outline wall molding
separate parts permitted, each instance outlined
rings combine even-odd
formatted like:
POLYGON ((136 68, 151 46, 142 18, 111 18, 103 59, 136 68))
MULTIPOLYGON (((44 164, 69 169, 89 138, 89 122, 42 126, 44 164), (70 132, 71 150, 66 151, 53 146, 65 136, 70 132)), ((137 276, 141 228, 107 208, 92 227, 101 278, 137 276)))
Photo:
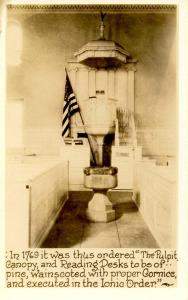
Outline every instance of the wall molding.
POLYGON ((77 4, 59 5, 61 4, 52 5, 42 4, 44 5, 34 4, 7 4, 7 9, 11 12, 31 12, 31 10, 35 12, 69 12, 94 12, 98 13, 102 10, 108 13, 113 13, 136 12, 153 12, 151 13, 163 12, 167 13, 168 12, 175 13, 178 6, 173 4, 169 5, 163 5, 165 4, 160 5, 144 4, 146 5, 139 4, 135 5, 129 4, 125 5, 119 4, 113 5, 115 4, 108 5, 106 4, 102 5, 98 4, 86 5, 77 4))

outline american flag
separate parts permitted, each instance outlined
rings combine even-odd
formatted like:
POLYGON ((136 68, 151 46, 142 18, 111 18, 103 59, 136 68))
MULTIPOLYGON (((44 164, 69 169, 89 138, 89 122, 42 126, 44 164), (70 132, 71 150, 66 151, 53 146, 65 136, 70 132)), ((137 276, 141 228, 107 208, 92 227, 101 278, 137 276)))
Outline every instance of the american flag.
POLYGON ((79 107, 72 88, 68 75, 66 74, 65 92, 64 96, 63 115, 62 128, 63 126, 62 132, 62 136, 64 137, 68 137, 70 133, 70 119, 72 115, 79 111, 79 107))

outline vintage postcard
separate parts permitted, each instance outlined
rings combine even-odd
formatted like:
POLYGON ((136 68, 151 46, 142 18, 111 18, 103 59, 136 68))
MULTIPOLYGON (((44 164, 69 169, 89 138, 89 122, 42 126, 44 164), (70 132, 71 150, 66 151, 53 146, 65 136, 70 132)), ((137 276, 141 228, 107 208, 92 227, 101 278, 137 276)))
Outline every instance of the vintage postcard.
POLYGON ((188 7, 183 1, 127 1, 98 3, 94 1, 88 2, 12 1, 2 2, 1 9, 2 96, 4 100, 2 110, 4 125, 2 132, 5 142, 2 158, 5 167, 2 183, 5 187, 3 210, 4 244, 2 248, 4 265, 2 293, 7 300, 24 289, 25 297, 36 297, 39 287, 46 299, 52 293, 68 295, 83 292, 88 296, 88 289, 95 288, 93 296, 111 297, 117 294, 134 298, 148 295, 170 299, 187 299, 185 266, 187 262, 185 233, 187 229, 185 196, 187 192, 185 182, 187 157, 186 150, 186 77, 187 50, 186 14, 188 7))

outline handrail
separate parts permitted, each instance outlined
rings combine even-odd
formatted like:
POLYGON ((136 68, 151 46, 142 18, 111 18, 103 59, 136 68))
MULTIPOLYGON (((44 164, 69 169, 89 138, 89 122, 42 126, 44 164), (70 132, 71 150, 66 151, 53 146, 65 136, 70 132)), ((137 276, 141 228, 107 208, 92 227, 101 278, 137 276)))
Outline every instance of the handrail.
POLYGON ((120 145, 120 141, 124 139, 127 139, 127 137, 125 137, 126 133, 124 133, 130 129, 128 128, 130 128, 132 132, 131 136, 132 140, 132 144, 134 148, 137 148, 137 138, 135 122, 134 117, 134 113, 125 111, 125 110, 121 108, 117 108, 115 125, 115 145, 118 146, 120 145))
POLYGON ((134 115, 132 112, 130 115, 131 118, 129 119, 131 120, 132 134, 133 147, 136 148, 137 146, 137 137, 135 124, 134 115))

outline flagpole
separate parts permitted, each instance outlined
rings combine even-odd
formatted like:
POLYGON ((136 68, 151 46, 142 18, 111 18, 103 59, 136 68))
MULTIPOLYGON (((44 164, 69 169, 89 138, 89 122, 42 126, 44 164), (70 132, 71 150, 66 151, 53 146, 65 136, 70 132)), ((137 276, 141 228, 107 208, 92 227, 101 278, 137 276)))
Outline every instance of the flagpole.
MULTIPOLYGON (((82 123, 86 134, 87 134, 87 137, 88 141, 91 151, 94 163, 96 164, 94 165, 97 165, 96 160, 94 153, 94 151, 92 147, 90 139, 85 129, 84 125, 84 121, 81 113, 80 106, 79 104, 79 112, 82 123)), ((66 67, 65 69, 66 75, 69 77, 66 67)), ((78 103, 78 100, 76 96, 77 101, 78 103)), ((75 93, 73 90, 74 94, 75 94, 75 93)))
POLYGON ((83 125, 85 132, 87 135, 87 137, 91 151, 94 163, 96 164, 94 165, 98 165, 96 163, 96 159, 94 153, 91 143, 90 139, 85 129, 84 124, 84 123, 81 112, 80 113, 80 109, 79 111, 80 115, 82 123, 83 123, 83 125))

